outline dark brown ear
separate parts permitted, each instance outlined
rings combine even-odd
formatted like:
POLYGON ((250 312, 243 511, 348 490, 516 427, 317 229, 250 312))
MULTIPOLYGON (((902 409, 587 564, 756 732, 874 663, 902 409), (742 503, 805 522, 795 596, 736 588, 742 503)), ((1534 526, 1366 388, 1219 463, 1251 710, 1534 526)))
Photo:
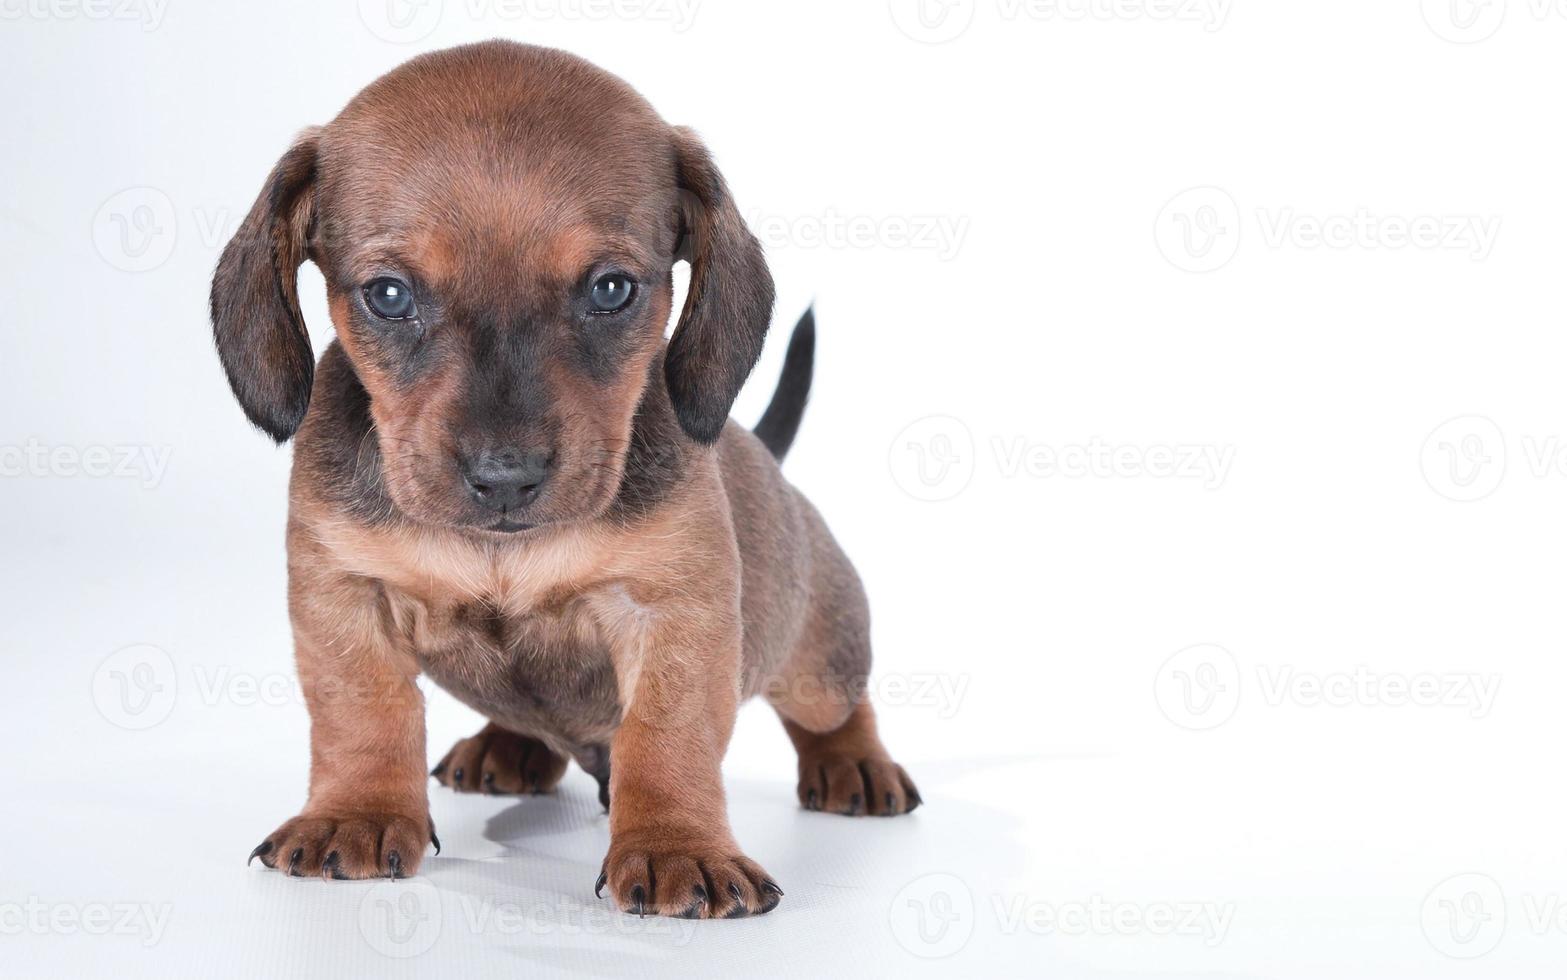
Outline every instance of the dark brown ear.
POLYGON ((771 315, 775 290, 759 243, 747 229, 711 156, 691 130, 676 126, 673 137, 681 215, 681 244, 676 257, 690 259, 691 271, 687 298, 678 325, 669 342, 665 364, 666 383, 681 426, 694 441, 707 444, 719 438, 732 404, 760 354, 771 315))
POLYGON ((233 392, 250 420, 279 443, 287 441, 302 423, 309 402, 315 361, 297 297, 297 271, 306 256, 306 245, 313 218, 313 184, 315 179, 318 129, 304 132, 276 165, 255 204, 221 256, 213 278, 210 301, 215 342, 233 392))

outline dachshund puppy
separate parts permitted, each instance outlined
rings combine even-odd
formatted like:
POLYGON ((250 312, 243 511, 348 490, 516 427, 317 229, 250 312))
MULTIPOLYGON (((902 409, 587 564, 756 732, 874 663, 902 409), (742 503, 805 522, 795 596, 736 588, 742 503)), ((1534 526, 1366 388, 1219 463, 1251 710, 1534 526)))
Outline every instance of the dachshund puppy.
POLYGON ((288 528, 289 605, 298 669, 312 719, 309 799, 251 855, 292 875, 356 878, 413 875, 435 836, 430 818, 421 671, 491 722, 445 755, 432 775, 458 792, 547 793, 573 759, 598 780, 612 836, 598 884, 622 911, 720 918, 771 911, 783 891, 737 844, 728 824, 720 766, 741 700, 758 694, 772 703, 798 753, 800 804, 840 814, 902 815, 921 802, 914 785, 881 744, 864 687, 870 661, 867 602, 857 576, 814 508, 782 476, 777 463, 795 435, 809 387, 815 333, 809 312, 792 335, 780 388, 754 434, 728 420, 728 410, 761 351, 774 297, 769 270, 708 153, 690 130, 670 127, 621 80, 563 52, 494 41, 420 56, 369 85, 327 126, 307 130, 282 157, 217 267, 210 297, 216 349, 247 418, 279 442, 295 439, 288 528), (296 294, 297 269, 307 257, 323 272, 336 338, 316 365, 296 294), (667 345, 674 261, 690 261, 689 294, 667 345))

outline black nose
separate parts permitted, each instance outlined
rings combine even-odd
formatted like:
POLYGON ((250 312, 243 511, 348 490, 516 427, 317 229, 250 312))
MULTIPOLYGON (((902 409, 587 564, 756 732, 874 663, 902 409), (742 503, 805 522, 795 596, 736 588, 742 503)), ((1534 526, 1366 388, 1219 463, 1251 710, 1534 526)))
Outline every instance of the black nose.
POLYGON ((550 471, 552 460, 551 454, 541 452, 525 453, 504 451, 481 453, 464 468, 464 477, 475 500, 490 509, 499 512, 513 511, 532 502, 537 496, 550 471))

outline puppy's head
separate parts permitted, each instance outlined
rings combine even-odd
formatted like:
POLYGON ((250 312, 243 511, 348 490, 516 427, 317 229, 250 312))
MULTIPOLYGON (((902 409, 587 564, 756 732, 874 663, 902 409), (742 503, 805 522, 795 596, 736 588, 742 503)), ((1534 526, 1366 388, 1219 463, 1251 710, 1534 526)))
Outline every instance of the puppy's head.
POLYGON ((772 285, 759 245, 750 235, 708 153, 689 131, 669 126, 624 82, 574 57, 550 50, 493 42, 422 55, 371 84, 330 125, 305 132, 279 162, 217 268, 211 293, 215 340, 233 389, 249 419, 281 443, 294 435, 309 405, 314 362, 296 294, 296 269, 308 257, 323 271, 335 333, 367 392, 387 490, 404 514, 423 523, 505 532, 602 514, 619 488, 634 415, 649 383, 664 389, 687 436, 711 444, 759 353, 771 311, 772 285), (671 265, 682 257, 692 264, 688 297, 666 352, 662 338, 672 302, 671 265))

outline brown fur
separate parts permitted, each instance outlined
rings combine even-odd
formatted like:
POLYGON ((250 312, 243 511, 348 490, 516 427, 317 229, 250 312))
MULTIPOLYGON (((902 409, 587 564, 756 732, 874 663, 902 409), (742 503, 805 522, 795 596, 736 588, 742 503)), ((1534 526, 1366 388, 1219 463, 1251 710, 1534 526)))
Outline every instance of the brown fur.
POLYGON ((848 813, 902 814, 919 802, 912 783, 881 746, 862 686, 869 666, 868 613, 859 581, 814 508, 784 480, 770 451, 726 415, 761 348, 773 297, 766 266, 708 155, 691 132, 669 127, 621 81, 560 52, 495 42, 424 55, 370 85, 328 126, 307 131, 284 157, 220 263, 212 285, 215 338, 237 396, 251 419, 279 440, 296 437, 288 533, 290 604, 298 664, 313 721, 310 796, 302 813, 267 837, 256 856, 291 873, 351 878, 415 873, 433 833, 428 814, 421 671, 492 721, 445 755, 433 775, 463 792, 549 792, 573 758, 600 781, 610 814, 611 845, 601 882, 623 910, 706 917, 768 912, 783 893, 732 838, 719 771, 740 700, 760 694, 774 704, 799 752, 801 804, 848 813), (468 490, 460 461, 498 444, 549 459, 549 475, 528 503, 499 511, 468 490), (296 267, 308 257, 323 270, 337 340, 313 368, 294 287, 296 267), (606 267, 631 274, 639 292, 613 320, 577 307, 586 283, 606 267), (377 320, 360 295, 368 282, 391 274, 409 282, 421 312, 410 322, 377 320), (661 339, 672 305, 671 263, 692 261, 691 290, 672 341, 661 339))

